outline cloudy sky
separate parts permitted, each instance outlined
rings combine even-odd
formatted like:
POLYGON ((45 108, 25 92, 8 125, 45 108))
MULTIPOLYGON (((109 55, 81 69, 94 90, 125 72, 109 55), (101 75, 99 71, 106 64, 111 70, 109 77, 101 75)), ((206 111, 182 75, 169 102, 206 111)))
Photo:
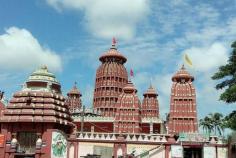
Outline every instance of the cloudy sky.
POLYGON ((207 1, 203 0, 171 0, 167 1, 159 0, 49 0, 22 1, 5 0, 0 2, 0 89, 5 91, 7 98, 10 98, 15 91, 19 90, 29 74, 34 70, 41 65, 48 65, 49 69, 54 72, 61 83, 64 95, 72 86, 76 80, 79 88, 83 95, 83 103, 87 106, 91 106, 92 100, 96 68, 100 64, 98 59, 101 54, 110 48, 112 37, 116 37, 119 51, 128 58, 126 65, 128 71, 132 68, 135 74, 133 81, 138 90, 139 97, 142 99, 142 93, 149 87, 151 78, 154 86, 157 90, 159 95, 160 109, 162 117, 168 112, 169 108, 171 81, 171 77, 180 67, 183 63, 183 54, 186 52, 193 62, 193 68, 188 68, 189 72, 194 75, 195 79, 194 83, 196 87, 197 95, 198 114, 200 118, 211 112, 221 112, 226 114, 236 108, 235 104, 228 105, 218 100, 220 92, 217 92, 214 88, 216 82, 211 80, 211 77, 220 65, 225 64, 231 51, 230 45, 236 38, 236 18, 235 14, 236 6, 236 0, 231 0, 215 1, 211 0, 207 1))

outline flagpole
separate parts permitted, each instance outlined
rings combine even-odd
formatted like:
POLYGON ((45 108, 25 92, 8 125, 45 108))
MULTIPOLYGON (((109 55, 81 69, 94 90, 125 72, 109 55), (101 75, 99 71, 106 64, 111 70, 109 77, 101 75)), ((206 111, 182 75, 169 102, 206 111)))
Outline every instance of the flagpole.
POLYGON ((134 76, 134 73, 132 69, 130 69, 130 70, 129 76, 131 83, 134 76))

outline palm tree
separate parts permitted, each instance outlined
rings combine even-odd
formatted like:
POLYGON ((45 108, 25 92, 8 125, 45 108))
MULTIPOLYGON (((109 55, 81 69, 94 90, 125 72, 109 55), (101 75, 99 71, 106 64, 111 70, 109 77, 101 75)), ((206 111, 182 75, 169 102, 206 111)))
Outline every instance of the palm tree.
POLYGON ((204 132, 205 130, 205 132, 210 134, 210 133, 214 132, 215 136, 218 132, 219 135, 222 135, 224 131, 225 127, 226 129, 226 123, 224 118, 223 120, 223 115, 220 113, 210 113, 210 115, 209 113, 207 117, 206 115, 203 119, 200 119, 200 126, 202 126, 203 130, 204 132))
POLYGON ((228 128, 227 121, 224 117, 222 120, 221 128, 222 130, 222 136, 225 137, 225 129, 228 128))
POLYGON ((205 130, 205 132, 210 134, 211 133, 213 129, 212 122, 210 117, 207 116, 202 119, 200 119, 200 126, 202 126, 203 130, 204 132, 205 130))
POLYGON ((209 115, 211 120, 214 131, 215 136, 218 132, 219 135, 222 135, 222 131, 224 130, 222 130, 223 122, 223 118, 222 120, 223 116, 221 113, 210 113, 209 115))

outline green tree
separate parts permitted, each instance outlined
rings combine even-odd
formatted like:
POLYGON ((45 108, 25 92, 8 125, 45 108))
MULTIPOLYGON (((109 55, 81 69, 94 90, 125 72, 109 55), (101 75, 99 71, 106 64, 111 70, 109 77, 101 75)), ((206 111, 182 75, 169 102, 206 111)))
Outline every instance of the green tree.
POLYGON ((224 123, 223 115, 220 113, 210 113, 210 115, 209 113, 207 117, 206 115, 203 119, 200 119, 200 124, 199 124, 203 129, 203 131, 207 132, 205 133, 210 133, 214 132, 215 136, 218 132, 219 135, 222 135, 224 131, 225 126, 224 123))
POLYGON ((230 56, 227 64, 223 66, 220 66, 218 72, 215 73, 212 77, 213 80, 221 80, 221 82, 216 85, 216 89, 218 90, 224 88, 225 88, 225 90, 220 96, 220 100, 224 101, 227 103, 231 103, 236 102, 236 41, 232 43, 231 47, 233 48, 232 52, 230 56))
POLYGON ((233 111, 228 115, 225 117, 225 121, 226 127, 227 127, 231 129, 236 131, 236 111, 235 110, 233 111))
POLYGON ((213 128, 215 136, 218 132, 219 135, 222 135, 223 118, 223 115, 220 113, 211 113, 209 114, 210 116, 211 121, 213 128))
POLYGON ((210 133, 209 134, 212 132, 213 128, 211 121, 211 118, 207 116, 202 119, 200 119, 200 124, 199 125, 204 129, 202 130, 206 133, 210 133))

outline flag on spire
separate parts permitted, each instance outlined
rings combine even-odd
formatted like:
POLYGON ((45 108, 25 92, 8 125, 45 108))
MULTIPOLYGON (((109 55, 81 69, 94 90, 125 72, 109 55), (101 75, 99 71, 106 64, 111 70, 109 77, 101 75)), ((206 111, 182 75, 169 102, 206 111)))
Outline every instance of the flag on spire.
POLYGON ((192 62, 186 53, 185 55, 184 53, 184 59, 187 64, 192 67, 193 66, 192 62))
POLYGON ((116 45, 117 41, 116 43, 116 38, 114 36, 112 40, 112 45, 116 45))
POLYGON ((130 69, 130 77, 134 77, 134 73, 132 69, 130 69))

